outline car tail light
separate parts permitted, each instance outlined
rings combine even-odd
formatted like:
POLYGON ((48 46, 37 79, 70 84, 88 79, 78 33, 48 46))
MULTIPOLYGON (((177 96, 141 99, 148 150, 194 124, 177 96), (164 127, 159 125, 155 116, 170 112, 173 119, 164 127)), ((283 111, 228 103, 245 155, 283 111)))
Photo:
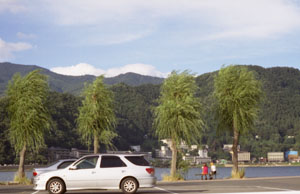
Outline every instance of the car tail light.
POLYGON ((33 174, 33 176, 37 176, 37 172, 34 171, 33 174))
POLYGON ((153 175, 155 171, 154 168, 146 168, 146 170, 149 174, 153 175))

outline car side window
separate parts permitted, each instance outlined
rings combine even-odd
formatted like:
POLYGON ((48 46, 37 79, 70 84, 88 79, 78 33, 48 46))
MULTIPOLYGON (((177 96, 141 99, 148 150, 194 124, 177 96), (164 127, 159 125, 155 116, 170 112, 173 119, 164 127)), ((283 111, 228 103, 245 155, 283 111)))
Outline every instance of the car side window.
POLYGON ((76 164, 77 169, 91 169, 95 168, 99 157, 97 156, 90 156, 92 157, 87 157, 82 159, 82 160, 77 163, 77 166, 76 164))
POLYGON ((122 167, 126 167, 126 164, 117 156, 102 156, 101 160, 101 164, 100 167, 103 168, 109 168, 122 167))
POLYGON ((139 166, 148 166, 150 165, 148 161, 142 156, 126 156, 124 157, 132 163, 139 166))
POLYGON ((74 162, 75 161, 64 161, 66 162, 62 162, 57 168, 58 169, 64 169, 65 168, 74 162))

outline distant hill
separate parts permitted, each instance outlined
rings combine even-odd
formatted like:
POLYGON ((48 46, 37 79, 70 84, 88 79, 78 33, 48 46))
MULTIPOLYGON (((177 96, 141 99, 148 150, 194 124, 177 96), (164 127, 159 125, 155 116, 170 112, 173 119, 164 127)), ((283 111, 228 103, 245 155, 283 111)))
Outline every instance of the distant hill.
MULTIPOLYGON (((58 74, 51 71, 47 69, 34 65, 27 65, 15 64, 6 62, 4 63, 0 63, 0 96, 5 92, 7 84, 14 74, 18 72, 22 75, 24 75, 36 69, 42 69, 42 73, 49 77, 49 85, 52 90, 59 92, 66 92, 77 95, 80 93, 84 86, 84 82, 92 82, 96 77, 92 75, 76 76, 70 76, 58 74)), ((144 84, 159 84, 163 82, 163 78, 152 77, 150 76, 145 76, 133 73, 125 73, 127 74, 122 74, 115 77, 107 78, 103 79, 105 83, 111 85, 119 83, 124 83, 131 86, 138 86, 144 84)))
POLYGON ((115 77, 109 78, 105 78, 104 81, 106 84, 113 85, 119 83, 124 83, 130 86, 137 86, 145 84, 160 84, 162 83, 164 79, 162 78, 154 77, 150 76, 146 76, 134 73, 127 73, 125 74, 121 74, 115 77))

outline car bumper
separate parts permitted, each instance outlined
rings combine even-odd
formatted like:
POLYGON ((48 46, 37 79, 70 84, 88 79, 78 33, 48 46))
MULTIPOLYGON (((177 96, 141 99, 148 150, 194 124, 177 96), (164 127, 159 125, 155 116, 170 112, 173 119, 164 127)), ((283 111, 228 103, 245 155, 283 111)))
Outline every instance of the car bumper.
POLYGON ((139 183, 139 187, 154 187, 156 185, 156 181, 157 181, 156 177, 149 177, 145 178, 140 178, 138 179, 139 183))
POLYGON ((33 189, 36 190, 46 190, 46 183, 48 182, 38 179, 34 178, 33 181, 33 189))

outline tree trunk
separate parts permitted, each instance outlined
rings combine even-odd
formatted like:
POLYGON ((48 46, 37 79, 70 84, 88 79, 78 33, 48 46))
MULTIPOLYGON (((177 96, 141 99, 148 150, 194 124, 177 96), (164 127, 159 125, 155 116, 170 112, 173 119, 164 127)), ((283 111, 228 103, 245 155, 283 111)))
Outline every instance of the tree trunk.
POLYGON ((233 141, 233 146, 232 148, 233 154, 232 158, 233 168, 232 170, 235 175, 238 171, 238 150, 239 136, 239 132, 237 128, 235 126, 233 130, 234 134, 233 141))
POLYGON ((20 179, 25 177, 25 167, 24 163, 25 159, 26 148, 26 144, 24 142, 24 145, 20 153, 20 158, 18 172, 18 176, 20 179))
POLYGON ((99 146, 100 148, 99 143, 98 135, 95 134, 94 137, 94 154, 100 153, 99 152, 99 146))
POLYGON ((171 142, 172 159, 171 164, 171 170, 170 174, 171 172, 171 177, 175 177, 176 173, 176 169, 177 155, 177 149, 175 141, 172 139, 171 142))

